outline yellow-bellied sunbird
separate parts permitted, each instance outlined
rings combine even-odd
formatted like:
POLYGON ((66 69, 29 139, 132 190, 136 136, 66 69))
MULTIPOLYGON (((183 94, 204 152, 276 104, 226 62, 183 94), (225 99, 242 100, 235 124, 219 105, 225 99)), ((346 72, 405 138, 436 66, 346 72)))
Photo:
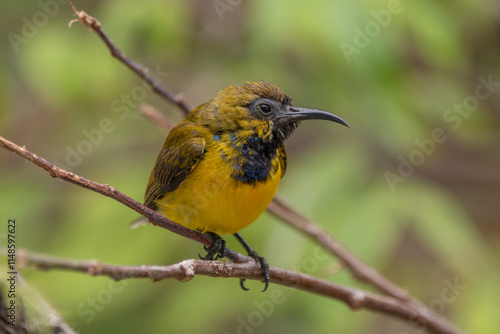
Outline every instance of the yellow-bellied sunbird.
MULTIPOLYGON (((285 172, 287 163, 284 142, 302 120, 315 119, 328 120, 349 126, 344 120, 333 114, 322 110, 293 107, 291 99, 277 87, 264 81, 247 83, 241 86, 231 86, 219 92, 216 97, 192 110, 183 121, 171 130, 158 156, 147 185, 144 204, 173 221, 189 228, 208 233, 213 240, 213 245, 205 248, 207 255, 201 259, 210 260, 224 257, 225 241, 218 235, 233 234, 251 256, 260 262, 263 272, 266 291, 269 280, 268 264, 264 258, 256 253, 241 237, 238 232, 256 220, 270 203, 285 172)), ((246 289, 241 279, 241 288, 246 289)))

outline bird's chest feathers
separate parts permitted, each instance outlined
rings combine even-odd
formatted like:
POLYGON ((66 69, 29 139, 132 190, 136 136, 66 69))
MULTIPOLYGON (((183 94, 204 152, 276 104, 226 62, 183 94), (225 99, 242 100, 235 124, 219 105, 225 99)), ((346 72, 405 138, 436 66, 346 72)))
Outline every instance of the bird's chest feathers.
POLYGON ((230 165, 232 170, 231 177, 246 184, 255 184, 261 182, 265 182, 274 177, 278 169, 279 161, 277 154, 277 145, 268 136, 264 137, 254 132, 242 131, 222 134, 214 136, 215 149, 225 162, 230 165))

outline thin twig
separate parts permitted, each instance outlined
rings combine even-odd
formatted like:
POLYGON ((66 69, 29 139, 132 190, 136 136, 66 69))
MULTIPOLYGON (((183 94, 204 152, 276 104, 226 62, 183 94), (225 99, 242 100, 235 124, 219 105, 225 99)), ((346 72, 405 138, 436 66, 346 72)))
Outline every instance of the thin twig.
POLYGON ((318 224, 306 218, 295 210, 285 202, 282 198, 276 196, 268 208, 269 212, 310 237, 327 250, 336 255, 345 265, 357 279, 371 284, 391 296, 404 300, 408 300, 408 292, 400 288, 381 275, 375 270, 365 264, 358 258, 341 245, 341 244, 330 235, 318 224))
POLYGON ((120 50, 107 35, 104 31, 99 21, 85 12, 76 10, 75 6, 71 3, 73 9, 78 18, 70 21, 69 26, 70 28, 74 22, 80 22, 88 28, 96 32, 110 50, 112 56, 116 58, 134 72, 142 78, 152 87, 153 91, 164 97, 168 101, 176 105, 186 114, 191 110, 191 107, 187 104, 183 95, 181 94, 175 94, 165 89, 163 85, 154 77, 146 67, 133 61, 120 50))
POLYGON ((175 127, 175 124, 168 119, 165 115, 152 106, 143 102, 139 107, 139 111, 142 115, 148 119, 161 129, 168 133, 175 127))

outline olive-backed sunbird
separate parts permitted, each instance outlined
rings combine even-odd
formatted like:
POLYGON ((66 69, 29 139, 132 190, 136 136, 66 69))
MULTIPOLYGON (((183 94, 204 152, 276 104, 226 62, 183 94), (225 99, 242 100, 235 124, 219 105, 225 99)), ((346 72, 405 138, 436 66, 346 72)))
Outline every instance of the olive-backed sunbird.
MULTIPOLYGON (((323 110, 293 107, 291 99, 277 87, 264 81, 247 83, 241 86, 230 86, 218 93, 216 97, 192 110, 180 123, 171 130, 158 156, 147 185, 145 196, 145 205, 177 223, 189 228, 210 234, 214 242, 212 247, 204 247, 208 254, 201 259, 214 260, 224 256, 225 242, 219 235, 234 234, 250 255, 260 261, 266 289, 269 281, 268 265, 264 258, 258 255, 241 237, 238 232, 256 220, 268 206, 276 193, 280 180, 284 176, 287 163, 284 142, 292 133, 301 120, 322 119, 349 126, 342 118, 323 110)), ((246 290, 242 279, 241 286, 246 290)))

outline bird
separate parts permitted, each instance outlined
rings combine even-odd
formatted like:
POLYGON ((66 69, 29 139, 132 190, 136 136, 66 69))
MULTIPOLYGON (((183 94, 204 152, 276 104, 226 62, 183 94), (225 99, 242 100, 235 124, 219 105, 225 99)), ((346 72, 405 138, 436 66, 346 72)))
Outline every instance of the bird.
MULTIPOLYGON (((146 188, 144 205, 181 225, 207 234, 213 241, 212 246, 204 248, 208 255, 199 258, 206 260, 216 260, 225 256, 225 242, 221 235, 234 235, 250 256, 260 263, 266 290, 269 283, 269 266, 265 258, 256 253, 238 232, 255 221, 269 205, 287 168, 287 158, 284 143, 301 121, 312 119, 332 121, 349 127, 348 123, 338 116, 326 111, 292 106, 292 99, 276 86, 265 81, 251 81, 240 86, 232 85, 218 92, 215 97, 190 111, 184 119, 169 132, 151 173, 146 188)), ((244 286, 242 278, 239 283, 244 290, 249 290, 244 286)))

